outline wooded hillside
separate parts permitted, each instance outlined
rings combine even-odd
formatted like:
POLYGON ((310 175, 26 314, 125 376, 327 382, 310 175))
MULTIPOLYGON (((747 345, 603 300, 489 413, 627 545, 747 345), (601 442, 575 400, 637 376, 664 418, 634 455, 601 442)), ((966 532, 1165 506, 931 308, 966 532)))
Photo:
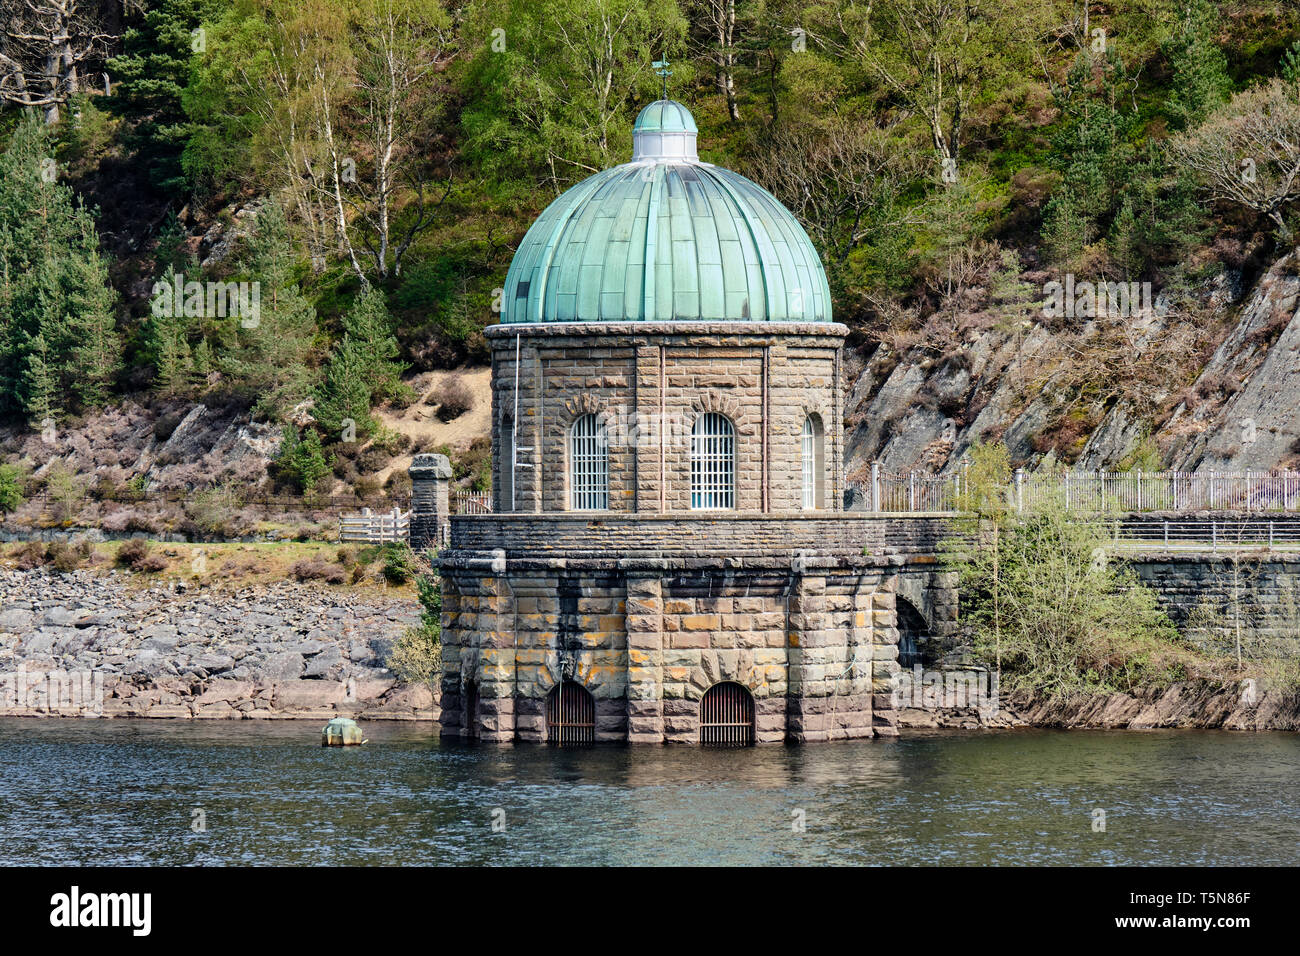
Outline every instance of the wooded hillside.
MULTIPOLYGON (((556 194, 598 170, 629 159, 634 115, 661 92, 651 61, 672 60, 668 90, 696 115, 702 159, 740 170, 776 194, 801 220, 824 257, 840 319, 853 327, 866 403, 900 362, 959 367, 977 335, 1082 337, 1083 319, 1043 317, 1044 288, 1052 281, 1150 282, 1167 320, 1160 350, 1135 349, 1121 325, 1089 324, 1090 342, 1024 447, 1071 460, 1102 411, 1136 398, 1153 377, 1171 389, 1190 387, 1230 328, 1207 300, 1216 282, 1247 289, 1295 243, 1300 182, 1300 8, 1285 0, 889 0, 794 3, 781 0, 360 0, 11 0, 0 18, 0 416, 14 426, 64 425, 117 401, 196 401, 288 427, 276 481, 310 488, 353 425, 359 439, 392 439, 373 410, 414 400, 403 375, 479 362, 511 254, 534 217, 556 194), (232 284, 215 309, 207 285, 232 284)), ((966 429, 981 411, 974 389, 939 411, 966 429)), ((1138 440, 1170 413, 1160 401, 1133 404, 1138 440)))

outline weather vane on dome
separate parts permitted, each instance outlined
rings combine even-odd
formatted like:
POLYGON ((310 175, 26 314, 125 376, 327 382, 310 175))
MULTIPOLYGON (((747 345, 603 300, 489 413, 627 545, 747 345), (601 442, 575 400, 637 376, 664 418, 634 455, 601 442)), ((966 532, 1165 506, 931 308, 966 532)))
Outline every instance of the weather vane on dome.
POLYGON ((667 88, 668 78, 673 75, 669 68, 670 62, 666 60, 653 61, 654 72, 662 78, 663 88, 663 99, 668 100, 667 88))

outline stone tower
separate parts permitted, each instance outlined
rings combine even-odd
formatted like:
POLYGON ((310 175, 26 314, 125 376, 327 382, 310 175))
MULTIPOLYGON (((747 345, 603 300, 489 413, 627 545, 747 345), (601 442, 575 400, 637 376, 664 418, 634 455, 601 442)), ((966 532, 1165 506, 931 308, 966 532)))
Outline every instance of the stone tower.
MULTIPOLYGON (((891 565, 867 553, 884 551, 887 521, 843 512, 841 363, 845 327, 832 321, 829 288, 817 252, 792 214, 753 181, 698 159, 695 123, 684 105, 664 98, 645 107, 635 123, 633 160, 580 182, 550 205, 525 235, 506 278, 502 322, 486 330, 492 353, 492 513, 425 519, 429 540, 450 536, 439 556, 443 583, 442 733, 490 740, 744 743, 862 737, 893 731, 887 684, 897 665, 891 565)), ((413 473, 418 501, 446 502, 429 488, 447 469, 419 459, 413 473)))

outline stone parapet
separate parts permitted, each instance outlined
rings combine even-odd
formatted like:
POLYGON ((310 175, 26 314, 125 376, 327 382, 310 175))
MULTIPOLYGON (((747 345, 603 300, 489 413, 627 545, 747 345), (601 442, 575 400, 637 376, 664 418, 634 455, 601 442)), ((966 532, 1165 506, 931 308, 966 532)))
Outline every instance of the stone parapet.
POLYGON ((815 555, 905 555, 935 563, 934 555, 949 532, 949 519, 943 516, 874 515, 846 512, 793 512, 781 514, 747 514, 703 515, 696 511, 661 515, 501 514, 452 516, 451 546, 452 551, 483 552, 501 548, 507 556, 550 557, 647 557, 708 556, 711 560, 732 557, 792 556, 803 550, 815 555))

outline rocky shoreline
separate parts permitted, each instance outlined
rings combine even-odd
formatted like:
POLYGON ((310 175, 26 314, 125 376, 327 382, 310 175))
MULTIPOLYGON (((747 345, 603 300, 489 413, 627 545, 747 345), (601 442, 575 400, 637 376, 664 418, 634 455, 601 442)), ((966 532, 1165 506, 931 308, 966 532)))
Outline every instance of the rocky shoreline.
POLYGON ((32 716, 315 719, 345 716, 373 719, 435 720, 439 714, 428 687, 402 685, 383 665, 391 641, 420 620, 420 605, 410 598, 387 598, 344 589, 285 582, 236 590, 213 586, 138 587, 139 578, 128 573, 0 569, 0 716, 32 716))
MULTIPOLYGON (((439 711, 428 688, 400 684, 383 664, 392 640, 420 620, 419 602, 327 586, 285 582, 238 589, 187 585, 140 587, 139 576, 123 572, 21 570, 0 568, 0 716, 130 717, 216 719, 328 719, 336 716, 404 720, 437 720, 439 711)), ((1156 689, 1043 701, 1023 692, 1004 695, 996 709, 900 707, 896 724, 903 732, 1018 728, 1300 730, 1300 694, 1263 691, 1245 694, 1240 686, 1187 682, 1156 689)))
POLYGON ((1240 731, 1300 731, 1300 694, 1247 690, 1240 686, 1201 682, 1182 682, 1163 688, 1149 688, 1133 693, 1120 692, 1050 700, 1039 699, 1022 691, 1009 695, 995 711, 972 708, 900 708, 897 725, 904 730, 995 729, 1032 727, 1066 729, 1218 729, 1240 731))

